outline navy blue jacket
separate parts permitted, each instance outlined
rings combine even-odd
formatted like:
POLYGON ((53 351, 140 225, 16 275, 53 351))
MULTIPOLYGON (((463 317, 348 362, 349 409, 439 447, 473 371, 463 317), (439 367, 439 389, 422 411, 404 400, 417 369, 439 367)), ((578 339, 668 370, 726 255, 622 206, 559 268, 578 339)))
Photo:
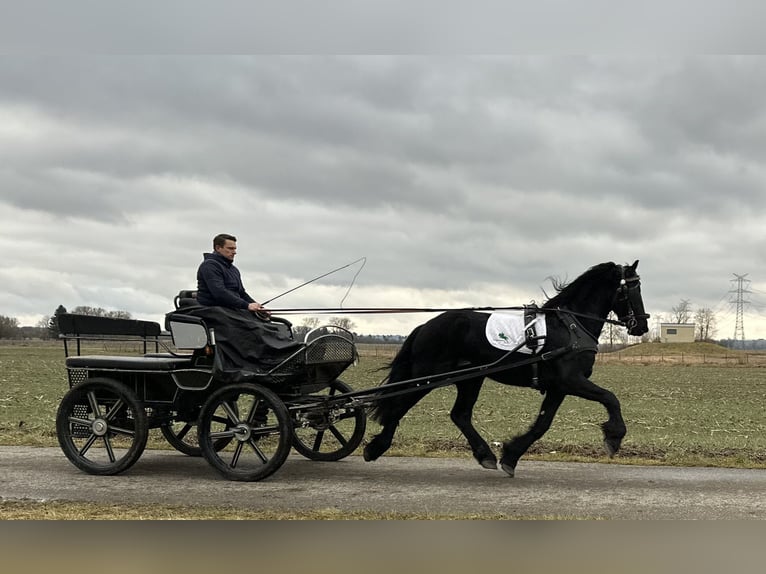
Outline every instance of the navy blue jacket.
POLYGON ((197 300, 201 305, 210 306, 219 306, 237 309, 246 309, 249 303, 255 302, 253 298, 245 291, 239 271, 233 264, 233 262, 216 252, 203 254, 203 261, 198 268, 197 277, 197 300))

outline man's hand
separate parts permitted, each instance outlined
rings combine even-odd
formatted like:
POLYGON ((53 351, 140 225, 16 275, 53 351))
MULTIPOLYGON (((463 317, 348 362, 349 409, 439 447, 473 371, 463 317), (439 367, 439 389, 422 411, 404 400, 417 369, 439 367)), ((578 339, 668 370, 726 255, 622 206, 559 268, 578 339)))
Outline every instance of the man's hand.
POLYGON ((248 305, 247 309, 255 313, 262 318, 270 318, 270 312, 265 309, 260 303, 254 302, 248 305))

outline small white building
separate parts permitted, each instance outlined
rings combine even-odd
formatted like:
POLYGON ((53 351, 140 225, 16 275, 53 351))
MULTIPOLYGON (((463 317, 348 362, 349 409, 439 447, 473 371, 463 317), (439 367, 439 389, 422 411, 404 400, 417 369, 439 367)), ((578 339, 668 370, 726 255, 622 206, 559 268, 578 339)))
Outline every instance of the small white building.
POLYGON ((660 336, 660 341, 663 343, 686 343, 695 341, 695 323, 661 323, 660 326, 661 331, 660 336))

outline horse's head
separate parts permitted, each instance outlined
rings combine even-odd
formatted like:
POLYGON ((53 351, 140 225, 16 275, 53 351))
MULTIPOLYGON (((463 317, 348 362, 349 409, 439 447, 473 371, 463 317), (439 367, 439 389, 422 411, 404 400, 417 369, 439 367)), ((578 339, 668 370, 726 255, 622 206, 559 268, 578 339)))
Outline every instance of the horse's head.
POLYGON ((638 259, 631 266, 619 266, 621 276, 619 286, 617 290, 613 307, 613 311, 617 314, 619 321, 624 322, 631 336, 640 336, 649 331, 647 319, 651 316, 645 312, 640 286, 640 278, 636 271, 638 259))

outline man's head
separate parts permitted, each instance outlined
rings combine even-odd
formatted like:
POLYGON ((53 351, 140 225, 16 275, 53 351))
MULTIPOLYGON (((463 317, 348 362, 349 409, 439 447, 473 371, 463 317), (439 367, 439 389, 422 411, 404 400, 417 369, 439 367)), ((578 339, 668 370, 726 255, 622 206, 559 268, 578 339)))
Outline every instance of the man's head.
POLYGON ((220 254, 227 259, 233 261, 236 254, 236 237, 228 234, 219 234, 213 238, 213 247, 215 252, 220 254))

